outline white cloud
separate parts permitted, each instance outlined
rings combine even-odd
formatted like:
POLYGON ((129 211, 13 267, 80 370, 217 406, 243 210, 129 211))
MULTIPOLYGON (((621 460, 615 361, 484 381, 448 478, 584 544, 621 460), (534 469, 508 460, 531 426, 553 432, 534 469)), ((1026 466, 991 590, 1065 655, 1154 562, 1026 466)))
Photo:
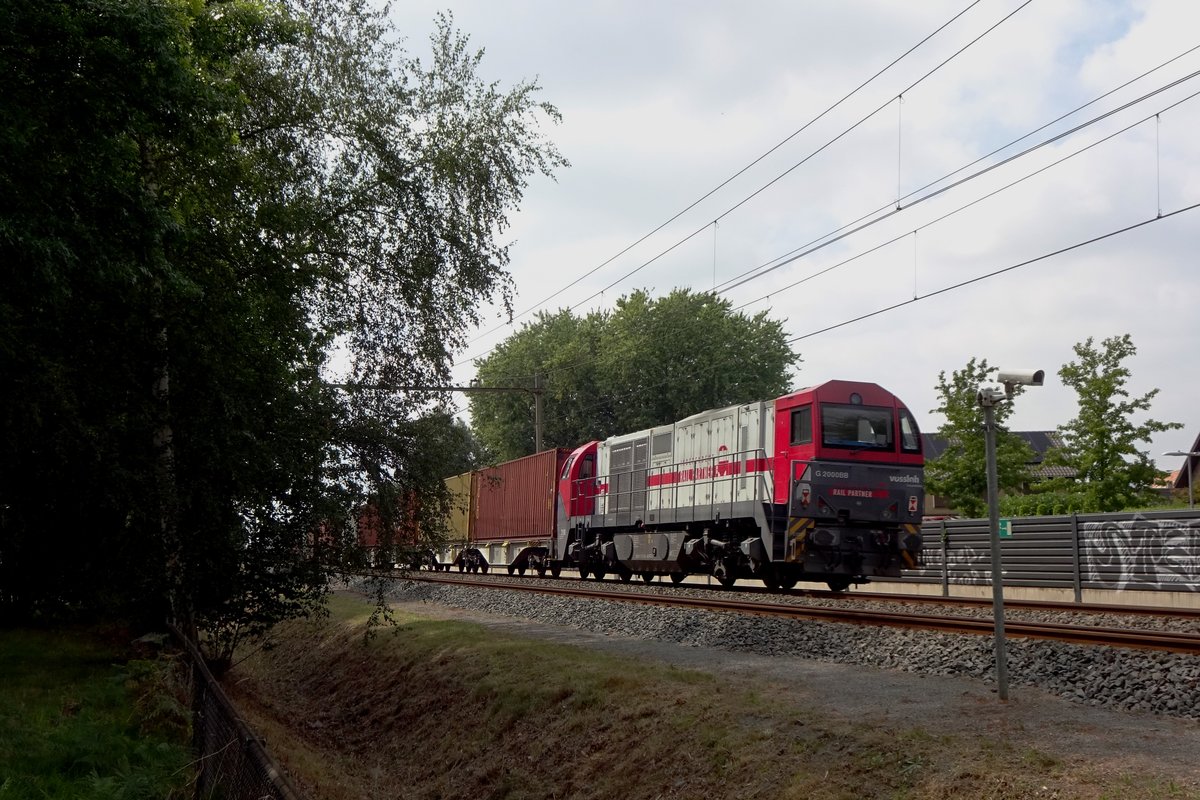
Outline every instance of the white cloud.
MULTIPOLYGON (((618 253, 790 134, 968 4, 965 0, 913 4, 882 0, 818 4, 785 2, 510 2, 409 0, 393 9, 413 52, 420 53, 436 9, 448 6, 475 46, 486 48, 482 74, 508 84, 536 76, 565 121, 548 132, 575 166, 531 186, 510 232, 519 311, 618 253)), ((882 105, 1021 3, 1017 0, 986 0, 923 48, 677 222, 548 304, 550 309, 578 303, 698 229, 702 233, 603 296, 605 304, 635 288, 709 287, 720 282, 786 253, 896 198, 949 172, 1195 45, 1200 6, 1188 0, 1066 0, 1032 4, 905 95, 901 112, 893 104, 721 220, 716 232, 704 226, 882 105)), ((937 373, 961 368, 973 355, 1004 365, 1039 367, 1053 375, 1081 340, 1130 333, 1138 347, 1130 389, 1135 395, 1159 386, 1153 416, 1186 423, 1187 429, 1156 438, 1152 453, 1187 446, 1200 430, 1200 379, 1189 366, 1200 340, 1199 210, 799 342, 804 361, 798 384, 846 376, 876 381, 900 394, 930 429, 937 373)), ((796 336, 1028 259, 1200 200, 1200 97, 919 233, 904 240, 789 290, 782 287, 940 216, 1200 89, 1199 78, 937 198, 923 203, 729 294, 738 303, 771 294, 748 311, 770 307, 796 336)), ((1013 421, 1024 428, 1052 428, 1073 416, 1076 398, 1055 379, 1022 398, 1013 421)), ((1059 132, 1200 68, 1200 50, 1054 127, 1059 132)), ((503 330, 472 346, 473 356, 506 335, 503 330)))

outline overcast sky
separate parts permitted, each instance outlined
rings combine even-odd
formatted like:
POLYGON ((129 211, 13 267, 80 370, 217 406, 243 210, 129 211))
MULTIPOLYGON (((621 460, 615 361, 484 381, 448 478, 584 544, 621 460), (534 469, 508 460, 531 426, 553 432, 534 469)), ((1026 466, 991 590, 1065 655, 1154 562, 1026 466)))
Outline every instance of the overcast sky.
MULTIPOLYGON (((410 53, 424 56, 435 13, 446 9, 484 55, 481 74, 506 86, 535 77, 563 115, 562 124, 543 128, 573 165, 532 183, 509 231, 517 312, 526 311, 654 230, 795 133, 786 143, 663 229, 541 307, 586 313, 640 287, 661 295, 677 287, 721 291, 737 306, 782 320, 803 360, 793 380, 797 388, 836 378, 875 381, 901 396, 927 432, 938 429, 936 379, 979 356, 995 366, 1043 368, 1048 384, 1021 397, 1011 422, 1015 429, 1052 429, 1075 416, 1077 396, 1056 377, 1077 342, 1129 333, 1137 347, 1129 389, 1134 396, 1159 387, 1151 416, 1187 427, 1155 438, 1149 449, 1165 469, 1180 465, 1160 452, 1188 448, 1200 430, 1200 209, 1168 215, 1200 201, 1200 96, 1200 75, 1142 101, 1138 99, 1200 70, 1200 48, 993 156, 989 154, 1200 44, 1200 4, 1190 0, 1123 2, 1086 0, 922 0, 663 2, 528 0, 400 0, 392 10, 410 53), (738 277, 806 249, 856 219, 874 224, 735 288, 738 277), (1084 128, 925 201, 929 193, 1081 124, 1084 128), (1161 220, 934 296, 938 291, 1160 216, 1161 220), (969 6, 956 21, 832 110, 846 95, 969 6), (820 330, 902 303, 907 305, 818 334, 820 330), (1131 102, 1099 123, 1084 123, 1131 102)), ((470 380, 475 358, 515 330, 508 326, 484 336, 459 357, 455 380, 470 380)), ((482 334, 505 321, 492 309, 482 334)))

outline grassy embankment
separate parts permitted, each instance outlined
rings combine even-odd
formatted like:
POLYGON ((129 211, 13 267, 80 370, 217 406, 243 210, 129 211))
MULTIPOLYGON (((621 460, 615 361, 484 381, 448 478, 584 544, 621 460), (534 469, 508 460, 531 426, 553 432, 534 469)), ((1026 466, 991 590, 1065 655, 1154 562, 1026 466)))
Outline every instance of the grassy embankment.
POLYGON ((248 654, 229 681, 242 708, 313 799, 406 798, 936 798, 1110 797, 1123 799, 1186 796, 1161 776, 1089 774, 1035 749, 1034 743, 936 734, 918 725, 879 727, 819 715, 765 687, 697 671, 648 664, 575 647, 498 634, 480 626, 401 615, 399 628, 364 641, 367 606, 356 600, 335 597, 330 620, 293 623, 279 631, 273 648, 248 654))
POLYGON ((63 798, 92 800, 187 797, 191 757, 186 743, 186 705, 181 706, 163 664, 156 662, 123 659, 120 650, 87 631, 0 630, 0 800, 63 798))

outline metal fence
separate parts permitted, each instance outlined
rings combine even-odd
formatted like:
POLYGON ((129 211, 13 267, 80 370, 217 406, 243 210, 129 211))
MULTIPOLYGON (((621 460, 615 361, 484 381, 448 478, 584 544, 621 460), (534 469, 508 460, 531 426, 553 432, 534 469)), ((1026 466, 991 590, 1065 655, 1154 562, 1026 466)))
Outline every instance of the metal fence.
POLYGON ((303 800, 301 795, 291 785, 259 739, 242 719, 209 670, 197 648, 176 629, 172 628, 175 638, 186 647, 190 657, 193 706, 193 748, 198 760, 198 769, 195 796, 198 800, 303 800))
MULTIPOLYGON (((1085 589, 1200 592, 1200 511, 1178 511, 1011 518, 1012 537, 999 540, 1005 586, 1072 589, 1078 603, 1085 589)), ((951 585, 990 585, 991 565, 989 532, 987 519, 930 521, 923 526, 924 543, 924 567, 906 572, 903 582, 941 583, 945 595, 951 585)))

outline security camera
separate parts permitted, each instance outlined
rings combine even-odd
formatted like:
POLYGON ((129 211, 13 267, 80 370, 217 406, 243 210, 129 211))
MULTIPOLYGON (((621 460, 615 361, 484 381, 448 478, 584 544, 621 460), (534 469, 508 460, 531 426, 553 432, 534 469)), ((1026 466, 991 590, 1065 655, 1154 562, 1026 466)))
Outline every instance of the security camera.
POLYGON ((1008 399, 1008 393, 1005 385, 1000 383, 984 382, 979 385, 976 397, 978 405, 983 406, 993 406, 1008 399))
POLYGON ((1044 384, 1044 370, 1017 370, 1000 370, 997 376, 998 381, 1008 386, 1018 385, 1041 386, 1044 384))

